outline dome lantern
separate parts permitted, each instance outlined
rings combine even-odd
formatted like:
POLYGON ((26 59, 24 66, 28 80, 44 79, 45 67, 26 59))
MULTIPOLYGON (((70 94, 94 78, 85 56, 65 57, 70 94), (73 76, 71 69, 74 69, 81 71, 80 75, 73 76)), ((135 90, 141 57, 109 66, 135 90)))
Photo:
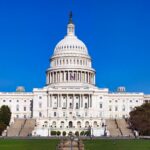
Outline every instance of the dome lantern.
POLYGON ((72 16, 72 12, 70 12, 69 17, 69 22, 67 28, 67 35, 70 36, 75 35, 75 25, 73 23, 72 16))

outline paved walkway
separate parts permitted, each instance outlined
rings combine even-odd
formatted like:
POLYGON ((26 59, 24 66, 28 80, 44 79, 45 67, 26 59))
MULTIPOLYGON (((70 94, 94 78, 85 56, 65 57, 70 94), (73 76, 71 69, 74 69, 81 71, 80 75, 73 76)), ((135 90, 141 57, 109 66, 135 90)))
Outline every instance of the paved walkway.
POLYGON ((78 138, 74 137, 70 137, 66 139, 61 139, 61 141, 59 145, 58 146, 57 150, 84 150, 84 145, 81 139, 80 141, 78 138))

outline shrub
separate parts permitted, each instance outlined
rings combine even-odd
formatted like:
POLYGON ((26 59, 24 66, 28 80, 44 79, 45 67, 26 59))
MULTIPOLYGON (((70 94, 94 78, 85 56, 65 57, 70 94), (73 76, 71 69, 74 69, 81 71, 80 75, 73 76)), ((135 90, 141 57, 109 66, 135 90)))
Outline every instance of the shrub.
POLYGON ((90 136, 90 131, 85 131, 84 135, 86 136, 90 136))
POLYGON ((56 131, 51 131, 51 135, 56 135, 56 131))
POLYGON ((57 133, 57 136, 60 136, 61 132, 59 131, 57 131, 56 135, 57 133))
POLYGON ((79 136, 79 132, 77 130, 75 133, 76 136, 79 136))
POLYGON ((81 131, 80 134, 82 137, 84 135, 84 131, 81 131))
POLYGON ((62 135, 63 133, 63 136, 66 136, 66 131, 63 131, 62 135))

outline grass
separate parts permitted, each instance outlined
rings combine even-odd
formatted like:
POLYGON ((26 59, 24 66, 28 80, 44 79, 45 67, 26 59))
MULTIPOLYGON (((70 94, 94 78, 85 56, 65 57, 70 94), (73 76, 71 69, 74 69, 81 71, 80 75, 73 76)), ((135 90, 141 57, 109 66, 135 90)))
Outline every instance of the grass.
POLYGON ((108 140, 110 139, 106 140, 102 140, 102 139, 100 140, 85 140, 84 142, 85 146, 85 150, 150 150, 150 140, 108 140))
POLYGON ((59 140, 53 139, 31 139, 27 140, 19 139, 21 140, 15 139, 6 139, 2 140, 1 138, 0 143, 0 150, 56 150, 56 147, 59 142, 59 140))
MULTIPOLYGON (((150 150, 150 140, 116 140, 104 139, 106 140, 100 139, 96 139, 98 140, 84 140, 85 148, 85 150, 150 150)), ((61 140, 53 139, 1 139, 0 142, 0 150, 56 150, 56 146, 60 141, 61 140)))

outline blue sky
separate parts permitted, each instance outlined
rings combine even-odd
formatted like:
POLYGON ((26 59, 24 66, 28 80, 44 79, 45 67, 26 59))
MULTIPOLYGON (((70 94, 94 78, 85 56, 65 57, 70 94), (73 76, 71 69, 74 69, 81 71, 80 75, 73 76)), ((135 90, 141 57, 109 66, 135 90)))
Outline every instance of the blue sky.
POLYGON ((45 86, 45 72, 49 65, 49 59, 53 52, 55 46, 59 40, 63 38, 66 33, 66 26, 68 22, 68 14, 71 9, 74 15, 73 19, 76 26, 76 33, 79 38, 84 41, 88 48, 93 61, 93 66, 97 72, 96 77, 97 85, 102 88, 106 87, 110 88, 110 91, 115 91, 118 86, 126 86, 128 92, 130 91, 150 93, 150 8, 150 2, 146 0, 71 0, 5 0, 0 0, 0 91, 15 91, 16 86, 21 85, 25 86, 27 91, 31 91, 35 87, 39 88, 45 86))

